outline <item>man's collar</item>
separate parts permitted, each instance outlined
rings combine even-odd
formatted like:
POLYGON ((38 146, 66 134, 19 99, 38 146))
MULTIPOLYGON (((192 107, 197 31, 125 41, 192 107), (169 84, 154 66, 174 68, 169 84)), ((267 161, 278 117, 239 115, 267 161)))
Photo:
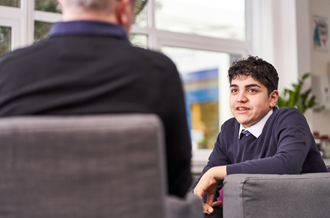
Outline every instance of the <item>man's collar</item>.
POLYGON ((241 133, 243 129, 245 129, 247 130, 253 135, 257 138, 261 135, 263 129, 268 119, 272 114, 273 113, 273 109, 271 109, 262 119, 255 124, 248 128, 244 128, 242 124, 240 124, 238 135, 239 140, 241 137, 241 133))
POLYGON ((124 29, 120 26, 115 24, 103 22, 93 21, 71 21, 67 22, 59 22, 54 24, 51 29, 49 35, 50 37, 57 36, 77 35, 100 36, 107 36, 125 39, 129 40, 128 39, 127 35, 124 29))

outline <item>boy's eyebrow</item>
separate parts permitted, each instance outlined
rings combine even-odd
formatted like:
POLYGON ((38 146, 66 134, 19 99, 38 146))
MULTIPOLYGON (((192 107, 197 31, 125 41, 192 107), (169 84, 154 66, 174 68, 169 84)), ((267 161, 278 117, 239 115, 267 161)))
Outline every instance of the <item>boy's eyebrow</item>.
POLYGON ((245 86, 246 88, 253 87, 257 86, 257 87, 261 88, 261 86, 257 84, 250 84, 245 86))
MULTIPOLYGON (((253 87, 257 86, 257 87, 261 88, 261 86, 257 84, 249 84, 244 87, 246 88, 253 87)), ((239 86, 235 84, 231 84, 230 87, 237 87, 239 86)))

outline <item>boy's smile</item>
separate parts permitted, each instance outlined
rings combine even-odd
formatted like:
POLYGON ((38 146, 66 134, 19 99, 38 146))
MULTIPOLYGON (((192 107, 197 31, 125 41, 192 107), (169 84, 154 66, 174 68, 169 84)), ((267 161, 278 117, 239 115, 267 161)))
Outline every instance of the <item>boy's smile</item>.
POLYGON ((278 91, 274 90, 269 96, 267 87, 251 76, 238 75, 237 77, 232 79, 230 87, 230 105, 231 111, 234 116, 239 123, 245 128, 252 126, 264 117, 268 113, 270 109, 276 105, 278 97, 278 91))

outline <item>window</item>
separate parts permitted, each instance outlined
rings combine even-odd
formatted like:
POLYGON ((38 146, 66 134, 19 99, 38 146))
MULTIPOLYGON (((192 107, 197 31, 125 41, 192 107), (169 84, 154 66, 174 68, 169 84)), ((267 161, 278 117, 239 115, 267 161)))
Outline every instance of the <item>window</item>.
POLYGON ((20 0, 0 0, 0 7, 1 5, 4 6, 15 7, 19 8, 20 6, 20 0))
MULTIPOLYGON (((243 0, 234 0, 230 1, 218 0, 199 1, 195 0, 149 0, 148 4, 136 19, 129 37, 133 45, 160 51, 169 56, 177 66, 182 79, 186 100, 187 115, 192 138, 193 159, 206 161, 212 149, 217 135, 223 122, 232 116, 228 107, 229 89, 227 71, 232 61, 249 53, 251 46, 248 40, 249 26, 246 26, 249 16, 246 10, 251 2, 243 0)), ((61 10, 56 0, 0 0, 0 40, 1 55, 12 49, 30 44, 47 37, 52 24, 61 20, 61 10)))
POLYGON ((132 44, 132 45, 144 48, 146 48, 147 50, 148 46, 148 36, 144 34, 134 34, 134 33, 129 35, 129 39, 132 44))
POLYGON ((45 39, 48 35, 48 33, 50 29, 53 24, 53 23, 39 21, 35 21, 34 24, 34 41, 36 42, 42 39, 45 39))
POLYGON ((52 12, 57 13, 61 13, 61 9, 59 4, 58 4, 57 0, 35 0, 35 10, 39 11, 52 12))
POLYGON ((6 27, 0 26, 0 56, 4 55, 6 53, 11 50, 11 29, 10 27, 6 27))
POLYGON ((219 0, 210 0, 206 1, 194 0, 156 0, 156 27, 159 29, 170 31, 214 37, 232 39, 241 40, 245 40, 245 0, 233 0, 229 1, 219 0))
POLYGON ((219 88, 220 72, 226 71, 231 63, 231 55, 227 53, 201 50, 175 47, 163 46, 161 50, 175 62, 179 71, 183 85, 186 103, 187 118, 192 141, 192 150, 205 149, 213 149, 219 130, 219 112, 220 108, 219 95, 219 88))

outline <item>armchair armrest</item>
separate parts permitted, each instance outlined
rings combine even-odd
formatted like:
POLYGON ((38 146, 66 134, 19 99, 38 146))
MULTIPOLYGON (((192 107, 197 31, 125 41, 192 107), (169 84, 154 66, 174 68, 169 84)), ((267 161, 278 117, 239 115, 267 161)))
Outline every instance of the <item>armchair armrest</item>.
POLYGON ((320 217, 327 217, 330 213, 330 173, 309 173, 311 174, 291 175, 272 175, 250 174, 237 174, 227 176, 224 181, 224 195, 223 208, 224 218, 248 218, 252 217, 269 218, 277 218, 286 217, 294 218, 311 217, 315 218, 320 217))

